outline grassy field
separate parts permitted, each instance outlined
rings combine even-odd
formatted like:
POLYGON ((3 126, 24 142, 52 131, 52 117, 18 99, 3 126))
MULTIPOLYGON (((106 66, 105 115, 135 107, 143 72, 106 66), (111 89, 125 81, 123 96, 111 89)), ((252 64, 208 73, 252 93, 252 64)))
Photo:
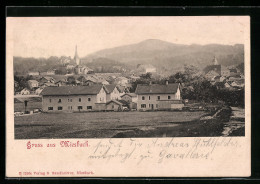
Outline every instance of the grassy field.
POLYGON ((204 135, 211 127, 207 124, 207 131, 201 132, 204 129, 199 130, 204 123, 197 121, 201 116, 205 115, 205 112, 170 112, 166 111, 150 112, 101 112, 79 113, 61 113, 57 114, 45 113, 36 114, 32 115, 15 117, 15 139, 52 138, 89 138, 134 137, 162 137, 185 136, 189 136, 204 135))

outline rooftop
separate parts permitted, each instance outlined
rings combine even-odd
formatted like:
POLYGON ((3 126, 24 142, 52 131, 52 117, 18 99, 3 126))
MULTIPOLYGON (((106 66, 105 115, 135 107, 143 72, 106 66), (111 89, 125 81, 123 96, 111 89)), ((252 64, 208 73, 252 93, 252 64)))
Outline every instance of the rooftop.
POLYGON ((96 84, 98 85, 84 86, 68 86, 52 87, 48 87, 44 88, 42 92, 41 91, 41 95, 50 96, 55 95, 59 96, 60 95, 95 95, 99 93, 103 86, 104 85, 96 84))
POLYGON ((157 84, 153 84, 149 85, 145 84, 138 84, 135 92, 137 94, 169 94, 176 93, 179 86, 179 83, 173 83, 171 84, 166 85, 157 84))

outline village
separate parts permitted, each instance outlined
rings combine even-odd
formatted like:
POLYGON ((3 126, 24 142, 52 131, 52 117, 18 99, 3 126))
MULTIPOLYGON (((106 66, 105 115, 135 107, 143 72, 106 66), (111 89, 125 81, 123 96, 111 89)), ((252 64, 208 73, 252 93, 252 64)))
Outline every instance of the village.
MULTIPOLYGON (((139 65, 134 74, 134 72, 129 76, 124 76, 123 73, 94 73, 94 71, 86 66, 81 65, 81 61, 78 55, 76 46, 74 59, 75 63, 74 65, 70 64, 66 65, 68 71, 74 71, 70 74, 64 75, 56 75, 54 70, 49 70, 43 73, 37 72, 28 72, 29 80, 27 82, 27 88, 19 88, 19 82, 14 80, 14 89, 21 89, 20 91, 15 91, 14 99, 18 102, 23 102, 30 97, 38 97, 42 98, 42 106, 38 109, 44 112, 65 111, 98 111, 111 110, 115 111, 130 110, 137 110, 141 111, 150 110, 157 110, 182 109, 184 106, 184 102, 189 100, 182 98, 181 89, 185 84, 181 83, 169 83, 168 79, 163 80, 164 84, 152 84, 152 80, 147 84, 137 84, 136 89, 132 90, 132 83, 140 79, 140 75, 151 74, 156 73, 156 68, 151 65, 139 65)), ((212 85, 221 86, 231 91, 240 90, 244 87, 244 74, 236 68, 228 68, 219 64, 216 57, 214 57, 211 65, 206 66, 203 72, 205 79, 209 81, 212 85)), ((28 104, 31 100, 26 100, 28 104)))
MULTIPOLYGON (((135 69, 130 72, 125 71, 110 73, 95 72, 90 68, 82 64, 76 48, 75 55, 73 59, 74 63, 65 63, 66 70, 67 74, 63 75, 55 73, 55 70, 48 70, 45 72, 40 72, 30 71, 27 76, 23 77, 15 76, 14 87, 14 116, 20 119, 17 128, 25 128, 19 124, 26 124, 28 116, 35 117, 39 116, 44 121, 54 122, 55 126, 66 126, 71 130, 69 120, 73 117, 75 121, 74 126, 83 126, 79 117, 83 116, 82 119, 86 119, 94 123, 93 128, 86 130, 92 132, 94 137, 98 136, 118 137, 123 136, 142 136, 145 134, 153 135, 159 133, 165 136, 174 136, 182 135, 192 136, 203 135, 208 136, 221 135, 224 131, 228 136, 237 130, 239 135, 243 134, 244 120, 243 112, 244 98, 244 72, 235 67, 227 67, 219 64, 217 58, 213 57, 212 61, 201 72, 187 65, 185 71, 178 72, 168 77, 163 76, 158 78, 157 68, 150 64, 139 64, 135 69), (112 135, 105 131, 102 133, 93 133, 103 120, 96 120, 100 116, 106 120, 106 126, 117 126, 111 129, 121 130, 117 133, 112 135), (187 132, 180 131, 176 126, 186 118, 185 122, 191 123, 187 132), (156 113, 163 113, 159 125, 153 118, 158 118, 156 113), (171 126, 167 125, 170 121, 174 121, 174 131, 171 131, 171 126), (208 125, 205 128, 204 122, 216 122, 208 125), (117 127, 128 126, 128 128, 122 130, 117 127), (56 119, 59 115, 61 122, 58 124, 56 119), (213 135, 210 129, 217 129, 213 135), (149 130, 143 130, 144 126, 142 122, 146 124, 145 127, 149 130), (192 129, 192 125, 195 130, 191 133, 192 129), (170 132, 165 135, 166 130, 170 132), (27 86, 22 89, 22 85, 27 86), (146 114, 149 112, 155 114, 146 114), (128 117, 132 117, 129 119, 124 119, 128 117), (232 122, 227 124, 224 122, 232 122)), ((85 137, 86 133, 76 135, 81 137, 85 137)), ((21 136, 34 136, 29 133, 21 136)), ((179 128, 188 125, 183 123, 179 128)), ((36 131, 36 137, 41 133, 36 131)), ((61 135, 55 133, 55 136, 60 137, 61 135)), ((72 132, 71 135, 76 136, 72 132)), ((30 123, 31 130, 32 123, 30 123)))

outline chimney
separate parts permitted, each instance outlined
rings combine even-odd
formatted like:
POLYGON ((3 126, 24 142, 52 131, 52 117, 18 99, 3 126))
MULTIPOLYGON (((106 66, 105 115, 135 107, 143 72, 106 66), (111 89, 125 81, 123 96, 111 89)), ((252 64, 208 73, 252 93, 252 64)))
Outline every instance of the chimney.
POLYGON ((168 85, 168 80, 166 80, 166 85, 168 85))

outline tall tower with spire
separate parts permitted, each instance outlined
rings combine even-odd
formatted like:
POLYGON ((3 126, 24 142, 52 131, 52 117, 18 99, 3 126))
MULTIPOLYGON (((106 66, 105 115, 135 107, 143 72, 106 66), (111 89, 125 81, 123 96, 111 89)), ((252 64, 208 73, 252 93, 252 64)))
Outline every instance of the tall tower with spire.
POLYGON ((213 62, 212 60, 213 65, 218 65, 218 62, 215 55, 213 60, 213 62))
POLYGON ((78 66, 79 64, 80 66, 80 59, 77 52, 77 44, 76 46, 75 53, 74 60, 78 66))

